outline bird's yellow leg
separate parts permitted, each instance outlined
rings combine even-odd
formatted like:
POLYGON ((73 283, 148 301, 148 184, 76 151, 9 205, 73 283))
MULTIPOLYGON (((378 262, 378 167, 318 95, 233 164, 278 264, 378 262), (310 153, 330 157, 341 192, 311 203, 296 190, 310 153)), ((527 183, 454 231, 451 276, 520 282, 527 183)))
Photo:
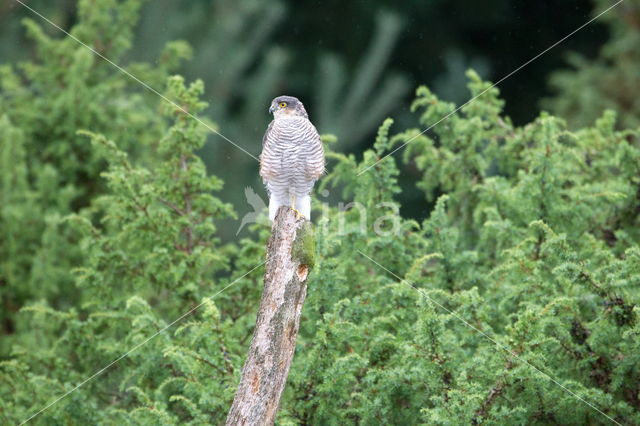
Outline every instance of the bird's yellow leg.
POLYGON ((300 219, 301 218, 305 216, 297 210, 295 206, 296 198, 296 196, 294 195, 292 196, 291 197, 291 208, 294 212, 296 215, 296 219, 300 219))

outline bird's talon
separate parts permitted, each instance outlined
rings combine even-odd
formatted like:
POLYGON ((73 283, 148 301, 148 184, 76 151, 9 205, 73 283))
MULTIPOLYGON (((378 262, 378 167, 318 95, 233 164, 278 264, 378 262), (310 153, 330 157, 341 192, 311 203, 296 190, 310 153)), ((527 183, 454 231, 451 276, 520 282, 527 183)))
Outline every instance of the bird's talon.
POLYGON ((304 216, 300 211, 299 212, 296 208, 292 207, 291 208, 296 216, 296 220, 298 220, 305 217, 304 216))

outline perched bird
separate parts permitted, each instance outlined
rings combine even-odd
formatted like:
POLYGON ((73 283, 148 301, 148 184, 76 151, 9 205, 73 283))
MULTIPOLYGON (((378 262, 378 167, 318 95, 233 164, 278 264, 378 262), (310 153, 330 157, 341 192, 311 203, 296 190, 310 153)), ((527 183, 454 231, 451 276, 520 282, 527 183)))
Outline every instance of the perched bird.
POLYGON ((314 125, 310 121, 303 104, 297 98, 289 96, 279 96, 274 99, 270 106, 269 111, 275 117, 269 125, 263 138, 263 148, 260 157, 260 174, 266 186, 269 196, 269 217, 273 221, 279 207, 284 205, 289 206, 310 221, 311 200, 310 195, 315 183, 324 172, 325 168, 324 150, 318 133, 314 125))

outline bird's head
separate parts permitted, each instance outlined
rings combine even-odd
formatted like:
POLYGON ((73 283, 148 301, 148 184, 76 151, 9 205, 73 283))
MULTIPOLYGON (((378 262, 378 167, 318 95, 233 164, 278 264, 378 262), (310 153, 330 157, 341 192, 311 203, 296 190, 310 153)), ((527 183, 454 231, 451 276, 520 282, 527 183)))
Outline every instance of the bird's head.
POLYGON ((294 97, 290 96, 277 96, 271 103, 269 110, 269 112, 273 114, 275 118, 290 116, 295 116, 308 117, 307 113, 301 101, 294 97))

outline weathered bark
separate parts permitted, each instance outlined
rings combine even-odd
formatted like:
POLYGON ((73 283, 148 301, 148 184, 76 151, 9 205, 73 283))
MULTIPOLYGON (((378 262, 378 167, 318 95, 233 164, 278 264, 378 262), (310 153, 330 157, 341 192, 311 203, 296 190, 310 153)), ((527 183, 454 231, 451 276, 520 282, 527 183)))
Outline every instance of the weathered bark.
POLYGON ((303 218, 297 219, 295 213, 287 207, 280 207, 272 228, 272 234, 267 246, 267 258, 263 292, 257 317, 256 325, 246 361, 242 371, 240 383, 226 421, 226 425, 272 425, 274 421, 294 353, 301 312, 306 293, 306 281, 309 270, 313 265, 314 242, 310 223, 303 218))

